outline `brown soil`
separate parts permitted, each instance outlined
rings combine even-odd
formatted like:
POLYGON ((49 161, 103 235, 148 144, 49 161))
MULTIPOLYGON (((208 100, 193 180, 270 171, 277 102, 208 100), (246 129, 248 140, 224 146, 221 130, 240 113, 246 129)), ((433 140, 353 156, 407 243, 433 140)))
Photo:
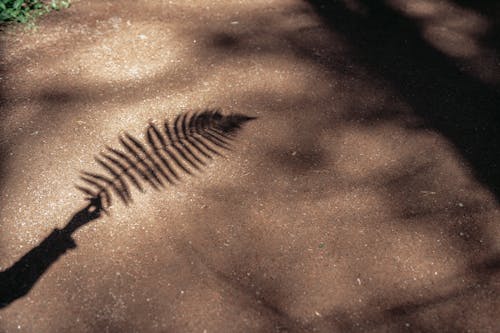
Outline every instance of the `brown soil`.
POLYGON ((0 309, 0 332, 494 332, 499 329, 499 269, 500 237, 496 144, 489 132, 496 119, 483 116, 500 92, 497 50, 485 37, 497 24, 486 12, 451 1, 387 1, 387 10, 400 17, 397 22, 370 20, 370 1, 337 1, 326 9, 320 1, 279 0, 239 1, 120 1, 75 1, 70 9, 52 13, 39 21, 35 32, 9 28, 1 37, 0 194, 0 269, 5 271, 86 205, 75 186, 80 170, 97 170, 93 157, 108 145, 118 147, 117 136, 125 130, 140 138, 149 120, 171 119, 183 111, 214 107, 258 117, 241 131, 232 150, 192 177, 163 191, 134 194, 135 203, 127 207, 117 203, 109 214, 89 223, 72 235, 77 247, 66 252, 36 280, 31 291, 0 309), (392 34, 376 24, 400 24, 405 28, 392 34), (481 126, 471 135, 468 126, 478 122, 481 126))

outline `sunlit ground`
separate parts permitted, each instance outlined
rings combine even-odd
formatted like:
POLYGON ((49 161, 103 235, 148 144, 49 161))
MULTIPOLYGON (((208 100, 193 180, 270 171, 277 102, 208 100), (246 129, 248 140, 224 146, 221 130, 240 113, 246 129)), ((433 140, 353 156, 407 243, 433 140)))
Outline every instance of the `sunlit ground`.
POLYGON ((57 228, 61 228, 86 204, 76 188, 80 170, 99 170, 93 157, 108 146, 119 147, 118 135, 124 131, 143 139, 147 122, 171 119, 185 111, 212 107, 259 117, 244 127, 230 151, 178 185, 157 192, 133 193, 134 203, 127 207, 116 200, 109 214, 87 224, 72 236, 77 245, 52 264, 28 293, 0 310, 0 332, 25 332, 495 332, 498 325, 499 296, 498 255, 500 250, 498 148, 493 134, 499 118, 494 111, 499 97, 498 17, 499 7, 467 6, 465 1, 386 0, 375 5, 369 0, 319 1, 280 0, 266 1, 217 1, 75 1, 71 8, 43 17, 34 31, 9 29, 1 35, 0 198, 0 268, 6 270, 57 228))

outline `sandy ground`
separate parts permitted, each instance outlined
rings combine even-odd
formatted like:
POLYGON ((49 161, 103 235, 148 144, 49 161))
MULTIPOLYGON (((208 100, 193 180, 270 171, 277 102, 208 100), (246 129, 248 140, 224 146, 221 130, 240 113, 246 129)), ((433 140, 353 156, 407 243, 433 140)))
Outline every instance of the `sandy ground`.
MULTIPOLYGON (((98 170, 93 156, 109 145, 117 148, 119 132, 126 130, 140 138, 149 120, 171 119, 181 112, 212 107, 259 117, 240 132, 234 149, 179 185, 157 192, 134 194, 135 203, 127 207, 117 202, 109 215, 93 221, 73 234, 77 247, 60 256, 36 282, 28 294, 0 309, 0 332, 498 332, 500 314, 499 277, 500 229, 497 190, 454 136, 422 115, 418 100, 431 99, 425 91, 413 91, 414 100, 384 75, 386 55, 378 57, 379 72, 363 62, 374 55, 344 30, 335 28, 336 21, 324 17, 316 1, 283 0, 257 1, 80 1, 69 9, 49 15, 39 21, 37 31, 8 30, 1 35, 0 206, 0 269, 6 270, 57 228, 62 228, 86 203, 74 186, 81 170, 98 170)), ((466 77, 482 83, 498 94, 499 72, 496 50, 480 40, 493 23, 484 15, 449 1, 410 1, 408 6, 394 0, 386 2, 407 20, 419 22, 425 45, 466 77)), ((360 1, 338 1, 347 12, 365 17, 370 14, 360 1)), ((428 83, 437 94, 448 94, 433 82, 428 83)), ((492 159, 491 144, 481 160, 492 159)), ((416 67, 413 75, 429 75, 416 67)))

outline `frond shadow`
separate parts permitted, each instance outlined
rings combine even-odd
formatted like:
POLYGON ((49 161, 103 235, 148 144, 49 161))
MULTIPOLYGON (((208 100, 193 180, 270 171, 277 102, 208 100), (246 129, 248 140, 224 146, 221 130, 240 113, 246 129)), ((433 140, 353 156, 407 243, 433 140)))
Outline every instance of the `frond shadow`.
POLYGON ((123 151, 108 147, 106 152, 96 156, 97 163, 104 169, 105 173, 82 172, 81 178, 87 185, 75 186, 87 196, 88 205, 73 216, 63 229, 56 229, 37 246, 32 249, 10 267, 0 273, 0 309, 6 307, 16 300, 28 294, 47 269, 69 250, 77 246, 72 236, 75 231, 101 216, 111 204, 113 194, 126 204, 132 202, 131 185, 143 193, 146 182, 158 191, 167 184, 177 184, 182 173, 193 174, 192 169, 200 170, 206 163, 204 159, 212 159, 214 155, 222 155, 221 150, 228 150, 242 124, 256 118, 238 114, 223 115, 219 110, 207 110, 197 113, 187 113, 177 116, 172 125, 165 121, 163 133, 151 122, 146 132, 147 141, 145 145, 126 132, 119 140, 125 150, 123 151))
POLYGON ((223 115, 218 109, 213 110, 209 109, 201 112, 179 114, 171 124, 167 119, 160 128, 151 121, 146 130, 146 142, 144 143, 127 133, 120 136, 119 141, 123 150, 107 147, 106 151, 95 157, 96 162, 102 167, 104 173, 94 173, 83 171, 80 178, 86 185, 77 185, 77 189, 84 193, 89 200, 101 199, 104 211, 111 206, 114 195, 126 205, 132 203, 131 186, 144 193, 144 185, 148 184, 155 190, 160 190, 167 185, 174 185, 181 180, 181 174, 192 175, 203 167, 215 156, 223 156, 223 151, 231 149, 231 143, 235 138, 237 130, 241 128, 242 124, 256 118, 238 114, 223 115))

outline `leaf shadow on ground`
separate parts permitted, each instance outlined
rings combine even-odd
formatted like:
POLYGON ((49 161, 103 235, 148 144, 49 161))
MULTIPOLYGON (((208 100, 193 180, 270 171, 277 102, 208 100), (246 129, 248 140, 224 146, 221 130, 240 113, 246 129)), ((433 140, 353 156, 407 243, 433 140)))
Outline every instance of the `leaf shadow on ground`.
POLYGON ((132 202, 132 198, 128 180, 142 192, 143 188, 137 179, 142 176, 143 185, 147 183, 157 190, 165 188, 167 184, 176 185, 181 179, 179 175, 189 174, 190 175, 216 156, 223 156, 223 151, 231 150, 231 142, 236 139, 236 134, 243 124, 256 118, 239 114, 223 115, 217 110, 207 110, 203 112, 189 115, 186 113, 178 115, 171 126, 167 120, 164 124, 165 131, 161 132, 152 122, 148 128, 148 149, 136 138, 129 135, 126 142, 121 138, 122 145, 126 153, 110 148, 108 154, 115 153, 116 155, 103 155, 95 160, 107 171, 106 175, 83 172, 82 179, 92 189, 76 186, 88 197, 89 205, 75 214, 62 230, 56 229, 37 246, 32 249, 10 267, 0 273, 0 308, 6 307, 14 301, 26 295, 52 264, 69 249, 75 248, 76 244, 71 237, 75 231, 106 213, 112 202, 111 197, 116 195, 126 206, 132 202), (175 184, 170 178, 177 175, 175 184))
MULTIPOLYGON (((409 169, 403 162, 397 175, 380 175, 380 192, 394 193, 395 202, 387 201, 399 223, 412 227, 411 219, 417 218, 430 231, 440 230, 449 237, 465 256, 468 265, 464 268, 463 275, 468 281, 466 286, 443 294, 427 292, 425 297, 410 299, 399 289, 401 295, 382 297, 355 313, 339 308, 322 314, 322 318, 303 323, 289 314, 283 305, 288 303, 287 293, 290 289, 283 279, 270 280, 273 264, 284 273, 291 267, 272 258, 278 251, 269 244, 255 240, 238 250, 225 264, 216 265, 207 260, 207 255, 212 253, 210 247, 202 247, 198 251, 190 249, 185 256, 196 257, 222 281, 265 309, 264 316, 275 322, 276 331, 303 331, 309 328, 330 331, 335 329, 345 332, 383 329, 385 325, 395 330, 407 329, 407 323, 415 330, 440 332, 454 325, 456 312, 443 317, 439 323, 427 322, 423 313, 434 306, 463 297, 467 298, 479 292, 488 293, 491 275, 498 273, 498 257, 490 253, 489 244, 481 245, 480 241, 488 239, 481 227, 481 221, 474 215, 480 207, 466 207, 461 216, 455 211, 444 214, 444 219, 466 217, 467 225, 440 225, 438 219, 447 206, 447 200, 441 198, 430 208, 421 200, 420 191, 432 189, 433 165, 423 164, 417 168, 409 169), (251 278, 245 275, 249 266, 255 274, 251 278), (254 261, 266 259, 265 268, 254 261), (457 236, 463 231, 466 238, 457 236)), ((478 178, 498 196, 498 159, 494 134, 494 101, 499 99, 494 87, 458 71, 452 61, 421 38, 413 22, 384 5, 362 1, 370 10, 366 17, 347 9, 343 2, 309 1, 317 14, 333 32, 342 34, 354 51, 352 60, 387 81, 424 121, 420 129, 434 129, 446 136, 458 149, 474 169, 478 178), (475 114, 479 108, 484 112, 475 114)), ((264 156, 264 165, 274 172, 267 174, 259 173, 249 182, 273 200, 280 194, 272 193, 273 176, 283 173, 287 181, 299 178, 299 191, 310 187, 311 176, 326 158, 319 145, 315 145, 319 135, 318 127, 308 124, 295 127, 295 136, 289 141, 298 146, 297 152, 289 146, 271 147, 264 156)), ((222 58, 266 53, 279 54, 283 51, 281 46, 272 45, 273 38, 263 39, 258 49, 245 41, 253 34, 240 35, 231 32, 217 31, 205 46, 222 58)), ((258 198, 254 195, 247 195, 238 187, 228 186, 219 188, 211 188, 206 192, 233 199, 226 202, 219 202, 220 218, 212 217, 208 228, 213 229, 235 222, 251 222, 250 208, 238 205, 258 198)), ((310 41, 294 39, 292 32, 281 36, 290 41, 295 55, 304 60, 349 75, 347 64, 331 61, 336 56, 318 55, 310 41)), ((67 104, 80 99, 78 93, 65 92, 62 86, 62 92, 41 92, 41 99, 50 110, 58 106, 60 97, 67 104)), ((368 117, 352 117, 348 121, 361 122, 368 127, 382 121, 388 121, 398 116, 382 108, 368 117)), ((247 97, 253 101, 273 97, 267 91, 250 92, 247 97)), ((287 96, 286 107, 300 102, 307 106, 311 99, 287 96)), ((338 190, 349 191, 364 184, 344 184, 338 190)), ((326 190, 334 185, 317 178, 315 185, 320 184, 326 190)), ((300 248, 282 259, 300 258, 300 248)), ((281 112, 283 117, 290 117, 289 108, 271 110, 281 112)), ((155 82, 159 87, 169 73, 164 73, 155 82)), ((141 83, 131 90, 141 90, 148 82, 141 83)), ((323 122, 323 128, 336 128, 333 124, 323 122)), ((115 96, 121 99, 131 91, 126 91, 115 96)), ((325 193, 318 191, 313 197, 319 199, 325 193)), ((246 231, 241 227, 236 234, 244 236, 246 231)), ((308 194, 296 198, 305 199, 312 197, 308 194)), ((355 266, 352 273, 363 270, 355 266)), ((300 205, 299 200, 287 204, 300 205)), ((361 217, 352 215, 353 221, 361 217)), ((97 90, 92 89, 90 94, 94 95, 97 90)), ((212 230, 205 230, 209 237, 212 230)), ((108 93, 112 88, 104 86, 108 93)), ((332 220, 337 213, 332 211, 332 220)))

